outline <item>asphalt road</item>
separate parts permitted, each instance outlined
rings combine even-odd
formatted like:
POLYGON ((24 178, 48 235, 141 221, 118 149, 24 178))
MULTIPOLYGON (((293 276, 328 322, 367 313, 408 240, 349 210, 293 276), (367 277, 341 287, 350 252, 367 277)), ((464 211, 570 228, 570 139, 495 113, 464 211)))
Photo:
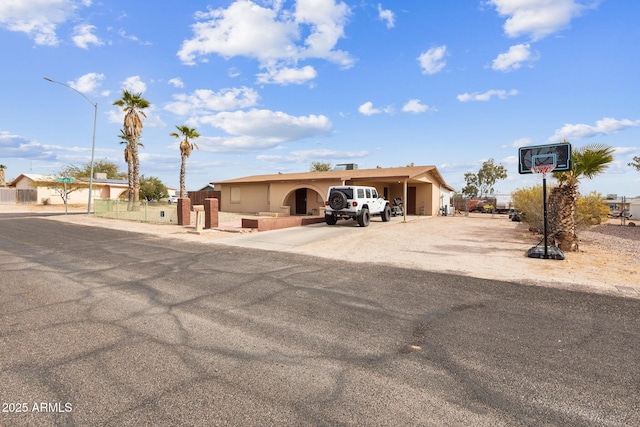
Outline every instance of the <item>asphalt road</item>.
POLYGON ((640 426, 640 301, 367 264, 358 264, 224 245, 201 245, 128 232, 74 225, 21 214, 0 214, 0 425, 138 426, 143 425, 242 425, 473 426, 554 425, 640 426))

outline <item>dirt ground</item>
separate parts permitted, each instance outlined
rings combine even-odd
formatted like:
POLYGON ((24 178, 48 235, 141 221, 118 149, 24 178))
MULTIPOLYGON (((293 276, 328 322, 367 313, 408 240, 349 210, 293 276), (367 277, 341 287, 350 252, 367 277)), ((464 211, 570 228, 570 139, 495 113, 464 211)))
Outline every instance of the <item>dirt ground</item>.
MULTIPOLYGON (((627 297, 640 298, 640 261, 636 256, 618 252, 586 239, 581 240, 579 252, 566 253, 565 260, 528 258, 525 251, 539 243, 541 237, 530 233, 526 224, 513 222, 504 215, 472 214, 468 216, 426 217, 410 217, 407 222, 395 221, 376 227, 364 228, 348 239, 330 239, 286 249, 290 252, 357 262, 375 262, 428 271, 460 274, 481 278, 588 291, 627 297), (376 250, 363 250, 363 248, 376 248, 376 250)), ((194 228, 174 225, 157 225, 98 218, 93 215, 53 215, 50 219, 88 225, 132 231, 209 244, 218 244, 222 238, 239 237, 237 233, 209 230, 196 234, 190 233, 194 228)), ((229 224, 242 218, 239 214, 221 213, 220 221, 229 224)), ((8 212, 7 208, 0 205, 0 212, 8 212)))

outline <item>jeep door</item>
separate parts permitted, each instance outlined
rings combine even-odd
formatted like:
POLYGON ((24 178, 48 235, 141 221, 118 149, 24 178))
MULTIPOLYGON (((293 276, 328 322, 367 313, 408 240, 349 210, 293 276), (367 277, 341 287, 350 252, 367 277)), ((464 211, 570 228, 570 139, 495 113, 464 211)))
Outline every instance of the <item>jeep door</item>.
POLYGON ((377 213, 382 212, 383 208, 384 210, 385 201, 381 198, 380 197, 375 189, 372 189, 371 199, 368 202, 368 203, 370 207, 370 211, 373 213, 377 213))

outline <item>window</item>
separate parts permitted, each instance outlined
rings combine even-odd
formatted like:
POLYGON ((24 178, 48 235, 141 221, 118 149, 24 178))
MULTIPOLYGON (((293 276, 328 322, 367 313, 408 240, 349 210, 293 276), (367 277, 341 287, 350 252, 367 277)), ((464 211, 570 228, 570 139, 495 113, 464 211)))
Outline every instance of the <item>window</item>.
POLYGON ((366 189, 365 192, 366 190, 366 198, 371 198, 371 193, 370 189, 366 189))
POLYGON ((230 199, 231 203, 240 203, 240 187, 231 187, 230 190, 230 199))
POLYGON ((358 189, 357 190, 358 198, 364 198, 364 190, 360 188, 358 189))

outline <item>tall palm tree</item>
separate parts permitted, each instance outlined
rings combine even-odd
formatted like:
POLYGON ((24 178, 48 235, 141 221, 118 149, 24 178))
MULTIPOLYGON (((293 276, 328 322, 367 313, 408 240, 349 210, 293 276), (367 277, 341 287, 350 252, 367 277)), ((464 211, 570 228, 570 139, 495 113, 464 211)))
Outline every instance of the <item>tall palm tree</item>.
POLYGON ((142 97, 142 93, 132 94, 127 90, 123 90, 121 98, 112 104, 122 108, 125 113, 124 121, 123 134, 129 142, 130 154, 132 158, 132 187, 133 205, 137 206, 139 199, 140 180, 139 175, 139 159, 138 148, 139 142, 142 132, 143 124, 140 115, 146 118, 146 115, 143 110, 149 107, 150 103, 142 97))
POLYGON ((0 186, 4 186, 5 184, 6 177, 5 176, 5 171, 6 167, 4 164, 0 164, 0 186))
POLYGON ((554 172, 552 176, 558 180, 558 185, 552 189, 549 198, 550 231, 558 244, 559 249, 566 251, 578 251, 578 238, 576 234, 576 211, 578 195, 578 185, 581 178, 591 179, 603 172, 613 160, 614 148, 607 145, 595 143, 574 150, 572 154, 572 170, 567 172, 554 172))
MULTIPOLYGON (((131 144, 128 138, 125 134, 121 128, 119 137, 120 140, 120 144, 125 144, 124 153, 124 159, 127 164, 128 168, 127 175, 128 180, 128 184, 127 199, 131 201, 133 200, 133 156, 132 151, 131 144)), ((142 143, 138 142, 138 146, 145 147, 142 143)))
POLYGON ((195 128, 190 128, 185 125, 180 126, 175 126, 179 133, 174 132, 169 135, 178 138, 185 137, 180 143, 181 163, 180 176, 180 197, 184 197, 185 189, 186 160, 194 149, 198 149, 198 145, 188 139, 197 139, 200 135, 195 128))

